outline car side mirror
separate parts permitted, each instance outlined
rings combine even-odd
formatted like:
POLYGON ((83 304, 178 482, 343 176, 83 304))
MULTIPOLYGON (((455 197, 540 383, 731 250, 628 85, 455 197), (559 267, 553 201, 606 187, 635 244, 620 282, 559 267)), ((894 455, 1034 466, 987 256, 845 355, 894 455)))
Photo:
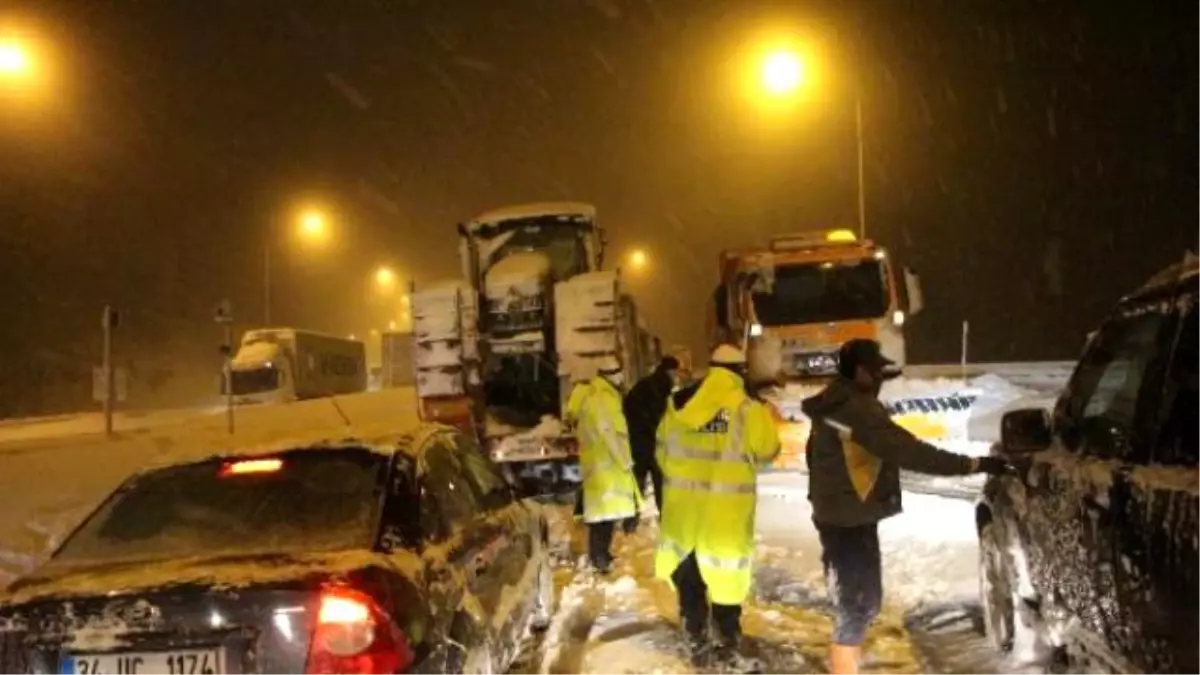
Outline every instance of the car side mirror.
POLYGON ((903 272, 905 288, 908 300, 908 314, 912 316, 916 316, 922 311, 924 306, 923 291, 921 285, 920 278, 912 268, 904 267, 903 272))
POLYGON ((1014 455, 1028 454, 1048 449, 1053 441, 1049 414, 1044 409, 1021 409, 1004 413, 1001 422, 1001 449, 1005 454, 1014 455))

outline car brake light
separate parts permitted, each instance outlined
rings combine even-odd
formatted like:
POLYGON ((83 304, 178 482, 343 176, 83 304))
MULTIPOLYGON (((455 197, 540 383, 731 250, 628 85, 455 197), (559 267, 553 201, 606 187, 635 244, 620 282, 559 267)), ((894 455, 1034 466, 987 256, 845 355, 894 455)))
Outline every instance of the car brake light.
POLYGON ((306 667, 306 673, 390 673, 405 672, 413 663, 415 655, 406 637, 367 595, 341 586, 324 589, 321 595, 306 667))
POLYGON ((282 459, 255 459, 253 460, 244 460, 226 463, 222 465, 218 476, 225 477, 236 475, 241 475, 259 473, 271 473, 279 471, 283 465, 282 459))

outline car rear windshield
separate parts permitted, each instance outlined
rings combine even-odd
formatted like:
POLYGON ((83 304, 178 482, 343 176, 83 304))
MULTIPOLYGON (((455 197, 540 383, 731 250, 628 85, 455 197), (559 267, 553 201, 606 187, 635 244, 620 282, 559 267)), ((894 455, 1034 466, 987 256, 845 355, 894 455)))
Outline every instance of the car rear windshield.
POLYGON ((332 451, 316 450, 286 453, 274 457, 232 461, 212 461, 163 469, 135 479, 116 492, 69 538, 54 556, 54 562, 66 564, 268 553, 295 553, 370 547, 375 533, 382 494, 381 472, 386 471, 387 457, 360 448, 332 451))

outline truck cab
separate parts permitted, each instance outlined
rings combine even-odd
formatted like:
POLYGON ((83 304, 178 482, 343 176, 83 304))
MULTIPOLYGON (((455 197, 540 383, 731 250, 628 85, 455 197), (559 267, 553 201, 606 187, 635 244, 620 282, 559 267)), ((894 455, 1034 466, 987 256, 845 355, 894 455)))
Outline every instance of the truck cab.
POLYGON ((240 404, 275 404, 365 391, 367 386, 367 370, 364 344, 357 341, 295 328, 270 328, 246 331, 230 365, 230 383, 234 400, 240 404))
POLYGON ((906 268, 898 274, 887 251, 870 240, 858 240, 850 230, 834 230, 777 237, 766 248, 728 251, 721 255, 721 284, 714 294, 711 321, 715 340, 745 345, 751 377, 755 381, 821 379, 835 374, 838 346, 853 337, 879 340, 885 354, 902 367, 906 361, 906 347, 903 329, 907 318, 922 311, 922 297, 917 276, 906 268), (897 276, 905 283, 902 293, 897 276))

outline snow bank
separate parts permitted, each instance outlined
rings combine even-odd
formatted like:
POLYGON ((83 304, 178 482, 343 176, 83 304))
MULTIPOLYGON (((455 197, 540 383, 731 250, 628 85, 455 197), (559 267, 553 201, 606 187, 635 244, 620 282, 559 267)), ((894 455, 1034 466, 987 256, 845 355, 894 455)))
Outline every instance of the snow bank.
POLYGON ((53 549, 67 532, 88 514, 95 505, 132 473, 150 467, 235 451, 268 452, 291 446, 354 437, 368 439, 398 436, 418 425, 413 389, 403 388, 288 404, 238 407, 235 411, 235 434, 228 435, 224 416, 202 415, 167 424, 120 434, 111 441, 99 434, 86 434, 57 439, 47 438, 0 445, 0 556, 0 587, 27 571, 53 549))
MULTIPOLYGON (((1057 390, 1029 389, 998 373, 985 373, 966 380, 944 376, 926 378, 903 376, 885 383, 879 398, 889 410, 896 422, 920 438, 953 451, 974 456, 983 456, 989 453, 990 444, 999 440, 1000 418, 1009 410, 1026 407, 1052 408, 1057 390)), ((784 422, 779 429, 784 450, 773 468, 788 470, 806 470, 803 457, 811 423, 801 410, 802 400, 820 391, 820 386, 790 383, 785 387, 766 395, 784 422)), ((1067 371, 1052 363, 1049 378, 1064 383, 1067 371)), ((1040 371, 1030 365, 1029 372, 1020 374, 1028 379, 1040 371)))

